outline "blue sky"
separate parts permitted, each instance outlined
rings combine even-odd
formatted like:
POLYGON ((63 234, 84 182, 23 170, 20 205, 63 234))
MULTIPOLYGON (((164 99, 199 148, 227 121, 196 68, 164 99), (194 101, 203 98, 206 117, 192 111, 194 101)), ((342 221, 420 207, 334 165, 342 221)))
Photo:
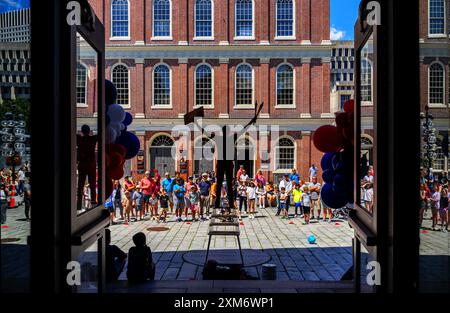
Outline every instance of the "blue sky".
POLYGON ((18 9, 31 6, 30 5, 29 2, 31 0, 0 0, 0 13, 4 12, 18 9))
POLYGON ((345 40, 353 40, 354 34, 354 25, 356 21, 358 14, 358 9, 360 0, 330 0, 330 11, 331 15, 330 19, 331 31, 331 39, 334 40, 338 39, 345 40))
MULTIPOLYGON (((330 0, 331 20, 330 18, 331 30, 331 38, 334 39, 353 40, 353 30, 354 24, 357 18, 358 7, 361 0, 330 0)), ((0 13, 3 12, 25 7, 29 7, 29 0, 0 0, 0 13)))

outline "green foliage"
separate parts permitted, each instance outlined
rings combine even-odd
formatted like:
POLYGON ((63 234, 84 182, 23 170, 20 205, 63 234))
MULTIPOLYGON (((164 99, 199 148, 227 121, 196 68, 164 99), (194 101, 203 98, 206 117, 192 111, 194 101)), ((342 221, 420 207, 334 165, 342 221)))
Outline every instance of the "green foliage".
POLYGON ((3 120, 6 113, 9 112, 16 114, 16 116, 19 114, 23 114, 26 122, 26 130, 29 135, 30 133, 31 127, 31 105, 29 100, 23 99, 17 98, 19 99, 11 100, 3 100, 3 103, 0 104, 0 120, 3 120), (14 113, 13 111, 13 107, 15 106, 16 108, 14 113))

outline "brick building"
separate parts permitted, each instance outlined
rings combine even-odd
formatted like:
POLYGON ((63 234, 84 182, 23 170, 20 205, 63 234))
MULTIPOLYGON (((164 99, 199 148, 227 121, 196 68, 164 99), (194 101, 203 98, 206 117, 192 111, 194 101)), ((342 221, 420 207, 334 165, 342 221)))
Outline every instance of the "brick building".
MULTIPOLYGON (((251 157, 249 162, 241 161, 252 175, 260 168, 269 179, 277 179, 294 167, 306 178, 311 163, 319 164, 322 154, 312 145, 312 134, 320 125, 334 123, 334 113, 330 105, 330 68, 331 56, 329 0, 98 0, 90 0, 91 5, 106 28, 106 77, 115 83, 119 91, 119 103, 134 116, 134 120, 130 130, 136 133, 141 142, 141 158, 145 162, 138 167, 136 158, 128 166, 133 175, 141 173, 141 169, 158 168, 161 172, 179 170, 183 156, 187 161, 188 174, 197 174, 206 170, 214 170, 214 160, 192 160, 196 150, 204 144, 214 150, 214 144, 207 139, 187 133, 181 138, 189 138, 182 148, 177 143, 175 159, 171 154, 171 147, 179 138, 179 133, 172 131, 175 126, 183 125, 183 115, 200 105, 205 108, 204 125, 244 124, 254 115, 254 101, 265 103, 258 125, 279 125, 279 138, 269 140, 276 140, 270 151, 270 160, 263 162, 257 152, 264 132, 245 135, 237 141, 237 150, 251 157)), ((89 66, 82 65, 78 79, 88 81, 76 90, 88 100, 94 84, 89 82, 89 66)), ((78 112, 84 116, 96 113, 88 104, 80 102, 78 112)))
POLYGON ((435 118, 434 124, 439 133, 437 137, 437 141, 438 148, 437 152, 438 156, 433 168, 435 171, 448 170, 449 166, 448 157, 443 154, 442 147, 442 143, 444 136, 448 135, 449 129, 450 112, 449 108, 450 104, 450 0, 420 0, 420 61, 421 83, 421 109, 424 113, 426 105, 429 107, 429 111, 435 118))

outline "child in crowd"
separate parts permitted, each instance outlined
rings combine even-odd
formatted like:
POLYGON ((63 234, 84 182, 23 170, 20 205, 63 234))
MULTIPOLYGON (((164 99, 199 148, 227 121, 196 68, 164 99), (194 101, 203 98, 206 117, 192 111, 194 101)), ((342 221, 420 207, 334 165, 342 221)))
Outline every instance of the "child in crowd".
POLYGON ((293 197, 295 208, 295 213, 294 217, 296 217, 298 216, 298 212, 300 212, 300 215, 303 215, 302 202, 302 193, 303 195, 301 188, 299 184, 296 184, 294 189, 293 192, 293 197))
MULTIPOLYGON (((197 189, 196 185, 191 185, 188 197, 189 195, 190 208, 193 222, 194 221, 198 221, 199 219, 198 215, 197 215, 199 207, 200 194, 198 190, 197 189)), ((185 210, 185 215, 187 220, 187 207, 185 210)))
POLYGON ((288 218, 287 201, 288 195, 285 187, 281 187, 279 195, 279 207, 281 211, 282 219, 284 218, 288 218))
POLYGON ((162 218, 164 223, 167 223, 167 214, 169 206, 169 201, 170 199, 168 194, 166 190, 163 187, 162 192, 159 198, 160 208, 160 214, 157 221, 160 222, 161 218, 162 218))
POLYGON ((155 191, 151 196, 150 200, 149 198, 149 202, 151 213, 151 220, 157 220, 158 218, 158 199, 157 194, 155 191))
POLYGON ((130 221, 130 219, 133 208, 133 202, 131 193, 128 191, 125 192, 125 197, 123 201, 123 205, 125 212, 125 220, 128 224, 130 221))
POLYGON ((176 183, 173 188, 174 198, 174 204, 176 219, 177 223, 181 221, 182 211, 184 210, 185 206, 185 190, 184 184, 181 180, 180 178, 176 178, 176 183))
POLYGON ((244 209, 243 213, 246 214, 247 212, 247 185, 245 181, 240 181, 239 184, 240 184, 238 188, 239 202, 239 210, 242 214, 242 207, 244 207, 244 209))
POLYGON ((261 209, 265 209, 266 192, 266 188, 263 186, 261 182, 258 182, 257 184, 256 193, 258 200, 258 208, 261 209))
POLYGON ((310 190, 308 186, 304 186, 302 196, 302 203, 304 218, 304 223, 302 224, 306 225, 310 223, 311 205, 311 199, 310 190))
POLYGON ((134 284, 146 282, 148 280, 153 280, 155 275, 155 264, 153 263, 151 250, 146 244, 146 237, 144 233, 140 232, 133 236, 133 242, 135 245, 135 247, 131 247, 128 254, 128 261, 127 276, 129 284, 134 284))
POLYGON ((136 211, 136 218, 138 218, 142 221, 143 220, 144 208, 143 209, 144 203, 144 199, 142 191, 139 184, 138 184, 135 189, 132 196, 133 204, 134 207, 136 211))
POLYGON ((256 193, 256 189, 253 181, 249 181, 247 189, 248 203, 249 219, 254 219, 255 209, 256 193))
POLYGON ((432 229, 433 231, 437 229, 436 228, 438 221, 438 214, 440 207, 440 199, 441 195, 439 191, 439 189, 437 185, 436 184, 433 188, 431 197, 431 201, 432 221, 432 229))

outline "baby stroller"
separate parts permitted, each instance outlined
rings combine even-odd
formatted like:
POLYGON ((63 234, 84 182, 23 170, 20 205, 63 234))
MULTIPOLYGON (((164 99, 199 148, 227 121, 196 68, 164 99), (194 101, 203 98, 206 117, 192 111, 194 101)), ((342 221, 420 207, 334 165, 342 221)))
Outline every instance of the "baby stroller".
POLYGON ((351 208, 345 207, 337 209, 332 209, 332 213, 333 217, 332 220, 337 219, 347 220, 349 215, 350 209, 351 208))

